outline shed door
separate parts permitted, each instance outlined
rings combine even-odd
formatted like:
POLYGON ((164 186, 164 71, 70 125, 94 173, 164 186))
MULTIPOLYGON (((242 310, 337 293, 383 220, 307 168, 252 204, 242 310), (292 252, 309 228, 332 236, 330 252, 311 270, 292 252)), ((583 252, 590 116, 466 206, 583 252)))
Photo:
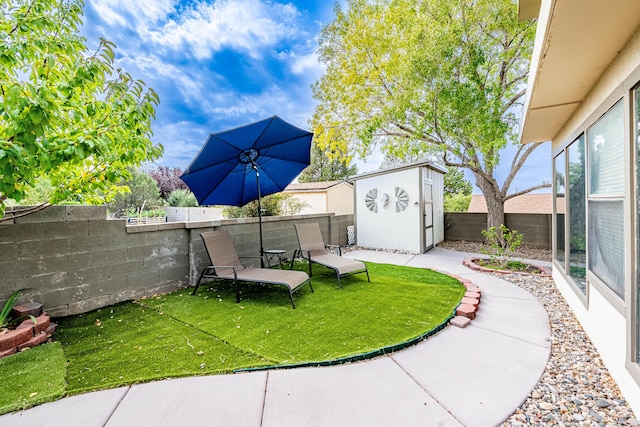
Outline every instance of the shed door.
POLYGON ((433 209, 433 184, 431 180, 425 180, 423 181, 424 219, 424 252, 432 248, 434 244, 434 233, 433 220, 434 216, 433 209))

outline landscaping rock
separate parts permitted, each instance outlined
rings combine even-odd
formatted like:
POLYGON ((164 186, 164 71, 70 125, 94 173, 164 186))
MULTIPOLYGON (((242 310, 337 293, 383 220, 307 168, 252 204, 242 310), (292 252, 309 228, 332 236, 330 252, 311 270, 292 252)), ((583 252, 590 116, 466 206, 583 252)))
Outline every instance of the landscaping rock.
POLYGON ((450 325, 455 326, 460 328, 464 328, 470 324, 472 320, 467 317, 461 316, 455 316, 454 318, 450 320, 450 325))

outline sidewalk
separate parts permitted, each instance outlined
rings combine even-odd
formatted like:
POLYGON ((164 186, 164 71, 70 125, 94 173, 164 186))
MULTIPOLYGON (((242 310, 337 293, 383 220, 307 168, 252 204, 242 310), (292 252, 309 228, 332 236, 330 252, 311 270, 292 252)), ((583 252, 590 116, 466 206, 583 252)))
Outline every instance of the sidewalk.
POLYGON ((522 404, 542 375, 550 354, 550 331, 547 313, 535 298, 520 288, 495 276, 475 272, 463 266, 462 261, 471 255, 435 248, 426 254, 414 255, 359 250, 350 252, 344 256, 374 262, 429 268, 468 278, 482 290, 482 298, 476 319, 464 329, 450 326, 425 341, 404 350, 364 362, 329 367, 263 371, 226 375, 186 378, 156 382, 74 396, 16 413, 0 416, 0 427, 39 426, 81 427, 158 426, 391 426, 493 426, 502 422, 522 404))

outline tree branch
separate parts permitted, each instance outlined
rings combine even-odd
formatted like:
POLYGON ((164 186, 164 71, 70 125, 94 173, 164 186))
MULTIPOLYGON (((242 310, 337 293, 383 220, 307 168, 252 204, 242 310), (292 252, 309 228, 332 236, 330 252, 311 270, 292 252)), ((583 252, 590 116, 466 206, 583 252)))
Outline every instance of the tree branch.
POLYGON ((545 183, 547 184, 542 184, 520 191, 508 195, 504 197, 504 201, 508 200, 515 197, 531 192, 540 189, 547 188, 551 188, 552 185, 549 183, 545 183))
POLYGON ((501 114, 503 115, 519 100, 523 97, 527 89, 523 89, 517 93, 509 100, 507 102, 502 109, 501 114))
POLYGON ((511 168, 507 177, 504 182, 502 191, 503 195, 507 193, 509 188, 517 173, 523 165, 526 160, 533 151, 545 143, 538 142, 538 143, 523 144, 519 147, 517 152, 513 160, 511 168), (523 153, 522 151, 525 146, 526 148, 523 153))

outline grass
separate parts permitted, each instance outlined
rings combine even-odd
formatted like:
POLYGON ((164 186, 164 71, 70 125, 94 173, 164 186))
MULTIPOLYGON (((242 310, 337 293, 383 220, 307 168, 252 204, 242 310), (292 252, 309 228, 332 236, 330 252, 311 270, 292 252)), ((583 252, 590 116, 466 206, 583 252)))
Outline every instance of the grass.
POLYGON ((0 371, 2 379, 0 383, 0 414, 18 410, 60 398, 65 394, 65 385, 66 363, 61 343, 54 342, 45 344, 6 358, 0 359, 0 371))
MULTIPOLYGON (((362 355, 418 338, 440 327, 453 313, 464 293, 464 288, 457 280, 429 270, 368 263, 372 281, 368 283, 364 274, 343 278, 343 288, 338 290, 336 278, 331 270, 314 267, 313 282, 315 293, 305 286, 296 296, 296 309, 292 310, 287 291, 282 287, 242 286, 242 303, 236 304, 233 286, 227 282, 215 282, 200 287, 196 296, 190 296, 190 289, 138 301, 119 304, 77 316, 61 319, 54 337, 62 347, 67 363, 65 395, 173 377, 227 373, 238 370, 297 364, 312 364, 362 355)), ((5 376, 9 369, 24 371, 19 364, 9 368, 0 359, 0 375, 5 376)), ((57 385, 50 399, 54 399, 62 394, 57 385)))

